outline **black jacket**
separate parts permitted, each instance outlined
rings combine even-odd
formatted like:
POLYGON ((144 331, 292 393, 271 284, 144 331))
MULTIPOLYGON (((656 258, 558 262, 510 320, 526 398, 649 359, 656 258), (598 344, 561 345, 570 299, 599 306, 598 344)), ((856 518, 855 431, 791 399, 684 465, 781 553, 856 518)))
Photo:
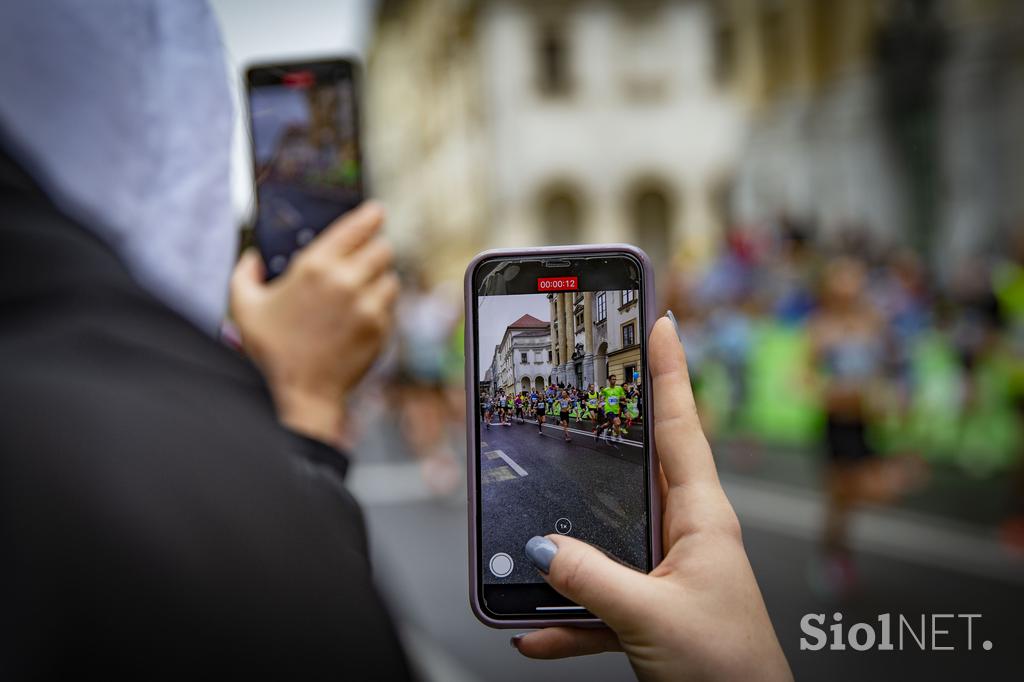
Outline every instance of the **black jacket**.
POLYGON ((341 484, 347 460, 334 448, 287 433, 279 424, 262 378, 250 363, 200 331, 140 288, 117 257, 91 233, 62 216, 7 158, 0 156, 0 679, 159 678, 259 678, 404 679, 411 674, 387 611, 372 583, 364 524, 357 504, 341 484))

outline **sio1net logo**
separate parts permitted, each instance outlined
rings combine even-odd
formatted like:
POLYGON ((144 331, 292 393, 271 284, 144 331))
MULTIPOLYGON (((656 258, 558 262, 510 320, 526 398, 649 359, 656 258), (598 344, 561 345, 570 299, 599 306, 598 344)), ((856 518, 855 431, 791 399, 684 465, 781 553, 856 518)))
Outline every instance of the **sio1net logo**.
MULTIPOLYGON (((951 651, 965 648, 969 651, 974 649, 975 621, 983 618, 981 614, 938 613, 907 617, 901 614, 884 613, 877 616, 877 624, 863 622, 855 623, 845 630, 842 613, 837 612, 832 614, 833 623, 825 628, 826 617, 824 613, 808 613, 801 618, 800 627, 803 635, 800 639, 800 650, 818 651, 827 648, 833 651, 847 650, 864 651, 872 649, 880 651, 902 651, 906 649, 926 651, 951 651)), ((993 647, 993 643, 987 639, 981 642, 981 648, 989 652, 993 647)))

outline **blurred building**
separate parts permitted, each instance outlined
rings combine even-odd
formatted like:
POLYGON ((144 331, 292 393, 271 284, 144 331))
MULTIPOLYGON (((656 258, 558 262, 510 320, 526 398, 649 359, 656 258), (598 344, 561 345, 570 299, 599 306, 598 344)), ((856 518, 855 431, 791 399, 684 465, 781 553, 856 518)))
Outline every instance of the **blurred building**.
POLYGON ((825 238, 850 229, 871 233, 883 243, 908 243, 940 266, 974 251, 997 248, 1024 213, 1024 198, 1018 190, 1024 182, 1024 137, 1019 121, 1024 120, 1024 4, 1010 0, 724 0, 716 4, 715 37, 719 82, 746 104, 750 125, 728 204, 738 222, 765 221, 786 213, 816 225, 825 238))
POLYGON ((367 83, 369 161, 375 191, 391 208, 390 226, 403 251, 424 259, 441 277, 456 277, 473 251, 492 246, 631 241, 649 251, 658 266, 706 264, 731 223, 769 224, 783 216, 799 218, 829 237, 851 229, 873 233, 886 243, 905 243, 945 264, 973 251, 995 248, 1024 216, 1024 104, 1024 3, 1012 0, 521 0, 381 0, 367 83))
POLYGON ((490 223, 490 173, 489 125, 481 89, 483 78, 478 41, 478 3, 468 0, 381 0, 365 78, 367 162, 371 193, 385 201, 389 210, 388 230, 399 251, 414 258, 433 279, 458 280, 470 258, 489 243, 485 229, 490 223))
POLYGON ((377 192, 392 208, 391 224, 402 242, 448 270, 465 263, 464 254, 481 247, 612 241, 637 242, 662 266, 679 252, 709 254, 722 227, 721 188, 735 164, 743 127, 740 107, 722 94, 714 79, 712 14, 704 4, 686 1, 576 2, 521 0, 389 0, 382 3, 377 34, 369 59, 370 159, 377 192))

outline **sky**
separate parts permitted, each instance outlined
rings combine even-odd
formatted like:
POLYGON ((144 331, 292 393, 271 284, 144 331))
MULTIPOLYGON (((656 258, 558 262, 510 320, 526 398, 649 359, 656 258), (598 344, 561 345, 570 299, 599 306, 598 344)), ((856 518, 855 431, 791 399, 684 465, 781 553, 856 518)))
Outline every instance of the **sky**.
POLYGON ((334 56, 363 56, 369 42, 375 3, 370 0, 220 0, 209 0, 219 21, 225 44, 235 97, 236 122, 232 156, 232 194, 237 220, 248 223, 253 209, 252 184, 252 165, 247 131, 246 106, 243 100, 242 73, 249 64, 334 56))
POLYGON ((550 305, 546 294, 526 294, 521 295, 487 296, 479 298, 478 313, 478 326, 480 343, 479 356, 479 374, 481 379, 488 368, 495 347, 501 340, 507 326, 525 314, 529 314, 545 322, 550 322, 550 305))

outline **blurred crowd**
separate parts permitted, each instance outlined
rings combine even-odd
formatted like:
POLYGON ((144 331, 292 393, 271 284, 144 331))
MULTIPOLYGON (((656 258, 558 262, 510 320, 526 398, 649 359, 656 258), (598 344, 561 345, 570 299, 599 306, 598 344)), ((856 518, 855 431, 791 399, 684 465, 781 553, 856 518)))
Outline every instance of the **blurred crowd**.
POLYGON ((982 473, 1007 467, 1017 458, 1021 438, 1019 418, 1024 398, 1024 238, 1013 238, 1002 250, 956 263, 943 272, 927 267, 917 251, 876 240, 867 230, 849 229, 828 240, 819 236, 814 224, 784 216, 762 225, 731 228, 718 255, 704 273, 672 272, 664 290, 666 306, 676 311, 686 342, 691 371, 709 423, 719 435, 747 431, 766 436, 794 439, 811 436, 827 412, 812 378, 815 372, 813 324, 829 306, 836 280, 859 270, 847 305, 859 307, 877 326, 877 349, 845 360, 848 364, 869 363, 868 418, 880 447, 887 450, 914 446, 922 455, 936 457, 952 447, 961 451, 958 463, 982 473), (772 430, 761 418, 761 412, 785 406, 767 404, 760 389, 766 374, 789 369, 790 377, 774 387, 802 406, 806 417, 787 433, 772 430), (947 433, 917 433, 917 420, 941 415, 947 433), (977 443, 971 431, 979 419, 997 427, 985 442, 977 443))
MULTIPOLYGON (((978 477, 1017 475, 1024 447, 1024 237, 1012 236, 1000 249, 937 269, 929 266, 918 250, 885 243, 864 230, 850 229, 825 237, 809 222, 782 215, 765 223, 730 227, 715 258, 704 269, 678 267, 659 276, 660 308, 673 310, 679 322, 705 428, 715 437, 809 453, 824 450, 839 458, 911 455, 929 465, 949 465, 978 477)), ((436 490, 456 487, 457 444, 465 415, 460 288, 408 266, 398 316, 398 335, 379 373, 405 440, 424 462, 436 490)))
POLYGON ((1009 476, 1010 497, 1002 537, 1010 546, 1024 547, 1024 236, 1019 234, 991 254, 963 260, 944 270, 929 268, 917 251, 881 242, 865 231, 850 228, 831 239, 821 238, 813 225, 784 215, 769 224, 731 229, 711 266, 703 273, 674 272, 665 291, 666 305, 677 313, 704 428, 719 439, 736 438, 746 444, 804 445, 802 452, 822 452, 826 506, 823 534, 823 560, 811 580, 838 593, 851 589, 856 580, 847 540, 849 513, 861 503, 889 503, 923 487, 931 467, 950 465, 979 477, 1009 476))

